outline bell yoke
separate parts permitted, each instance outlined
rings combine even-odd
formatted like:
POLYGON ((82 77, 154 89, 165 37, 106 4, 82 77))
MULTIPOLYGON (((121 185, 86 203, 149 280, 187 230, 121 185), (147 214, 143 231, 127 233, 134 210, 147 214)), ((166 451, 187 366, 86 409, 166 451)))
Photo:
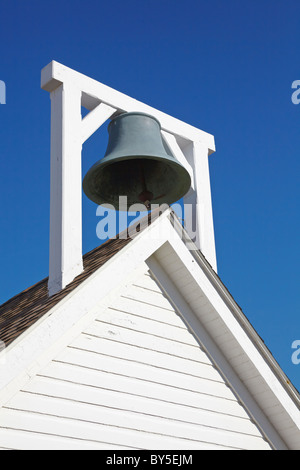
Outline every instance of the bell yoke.
POLYGON ((188 172, 179 161, 177 161, 163 141, 161 133, 161 126, 158 120, 152 116, 141 112, 128 112, 119 115, 112 119, 108 126, 109 139, 107 149, 103 158, 93 165, 87 173, 83 181, 83 189, 87 197, 99 205, 111 204, 118 210, 127 210, 133 204, 142 203, 146 211, 150 209, 151 203, 171 205, 187 193, 191 185, 191 180, 188 172), (127 207, 119 206, 119 196, 127 196, 127 207))

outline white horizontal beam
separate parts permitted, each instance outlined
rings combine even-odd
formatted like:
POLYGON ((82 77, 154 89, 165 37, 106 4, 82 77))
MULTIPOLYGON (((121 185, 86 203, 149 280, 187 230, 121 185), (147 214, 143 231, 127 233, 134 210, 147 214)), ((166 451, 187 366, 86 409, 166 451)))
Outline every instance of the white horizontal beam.
POLYGON ((215 144, 213 135, 205 132, 186 123, 164 113, 141 102, 109 87, 97 81, 67 67, 55 61, 51 61, 42 71, 41 80, 41 87, 45 90, 51 92, 63 83, 69 83, 79 88, 84 93, 121 111, 130 112, 135 111, 147 113, 158 119, 163 130, 182 137, 191 141, 199 141, 207 147, 210 153, 215 152, 215 144))

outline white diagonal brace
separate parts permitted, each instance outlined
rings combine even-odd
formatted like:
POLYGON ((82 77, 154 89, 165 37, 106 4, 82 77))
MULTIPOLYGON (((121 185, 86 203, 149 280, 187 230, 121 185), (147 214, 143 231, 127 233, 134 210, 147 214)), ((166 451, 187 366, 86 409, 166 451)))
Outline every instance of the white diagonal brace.
POLYGON ((100 103, 98 106, 87 114, 82 121, 81 128, 81 139, 83 144, 95 131, 103 125, 105 121, 111 117, 116 111, 116 109, 110 106, 103 103, 100 103))

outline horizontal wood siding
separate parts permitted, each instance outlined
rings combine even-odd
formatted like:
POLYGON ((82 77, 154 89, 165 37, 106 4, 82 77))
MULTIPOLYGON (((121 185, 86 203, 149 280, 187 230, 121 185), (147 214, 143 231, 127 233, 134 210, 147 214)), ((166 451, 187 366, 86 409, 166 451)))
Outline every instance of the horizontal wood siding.
POLYGON ((150 275, 146 273, 128 287, 113 302, 110 307, 83 330, 81 334, 64 349, 0 410, 0 447, 23 449, 197 449, 266 449, 270 447, 222 377, 150 275))

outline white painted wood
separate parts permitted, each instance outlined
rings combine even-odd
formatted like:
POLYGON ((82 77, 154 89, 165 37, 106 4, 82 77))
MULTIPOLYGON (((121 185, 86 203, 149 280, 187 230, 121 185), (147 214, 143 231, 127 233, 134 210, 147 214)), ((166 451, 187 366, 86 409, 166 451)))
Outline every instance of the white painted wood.
MULTIPOLYGON (((109 426, 96 423, 80 422, 75 420, 23 412, 14 410, 2 409, 0 413, 0 419, 4 426, 12 424, 16 430, 24 430, 28 427, 30 432, 39 434, 43 434, 45 427, 50 435, 65 438, 78 439, 78 449, 80 449, 83 435, 85 441, 93 441, 94 443, 113 442, 116 449, 127 447, 139 449, 181 449, 209 449, 224 448, 229 447, 207 442, 203 442, 195 440, 177 438, 173 436, 143 432, 114 426, 109 426)), ((18 443, 14 443, 14 448, 18 447, 18 443)))
POLYGON ((207 156, 215 150, 214 137, 204 132, 150 107, 64 66, 53 61, 42 70, 41 83, 42 88, 50 92, 52 104, 51 109, 51 190, 50 241, 49 282, 49 295, 55 294, 72 281, 82 270, 82 249, 81 245, 82 231, 81 202, 81 155, 82 145, 104 122, 117 112, 132 111, 145 112, 157 118, 161 124, 163 137, 178 160, 185 166, 191 177, 191 189, 188 194, 193 196, 184 201, 192 204, 192 213, 187 213, 187 230, 191 232, 190 228, 192 222, 196 224, 196 244, 203 252, 212 265, 216 269, 209 176, 207 156), (193 150, 193 157, 186 156, 177 142, 189 143, 193 150), (81 120, 81 105, 92 111, 81 120))
MULTIPOLYGON (((214 342, 214 336, 210 336, 206 330, 198 323, 193 312, 185 299, 179 292, 171 280, 155 257, 150 258, 147 263, 156 279, 177 307, 178 312, 183 313, 191 329, 199 341, 209 353, 211 359, 218 368, 222 372, 222 376, 231 384, 236 395, 244 405, 252 418, 258 423, 264 435, 268 436, 274 448, 281 449, 286 449, 286 445, 270 422, 265 417, 262 411, 244 385, 234 371, 219 348, 219 344, 214 342)), ((191 262, 193 266, 194 261, 192 258, 191 262)))
POLYGON ((157 292, 146 289, 141 286, 131 286, 124 292, 123 297, 128 299, 132 299, 137 300, 141 302, 169 310, 174 311, 170 302, 161 292, 157 292))
POLYGON ((76 288, 65 298, 51 309, 37 322, 0 354, 5 354, 5 364, 0 364, 0 405, 6 402, 12 393, 16 392, 25 381, 41 367, 58 347, 71 339, 81 330, 83 324, 87 324, 90 318, 94 318, 95 312, 95 306, 101 305, 105 309, 117 295, 117 293, 130 278, 135 276, 142 270, 149 269, 144 267, 144 260, 152 254, 163 243, 167 240, 167 234, 162 229, 161 222, 168 216, 168 210, 148 227, 146 242, 145 236, 141 237, 142 233, 122 249, 122 251, 114 256, 113 260, 109 261, 76 288))
MULTIPOLYGON (((106 374, 114 374, 123 378, 128 366, 132 379, 186 393, 199 394, 206 408, 212 411, 211 405, 217 404, 214 412, 220 412, 223 402, 243 408, 236 400, 236 392, 239 397, 241 392, 238 367, 253 368, 260 366, 256 355, 251 356, 243 344, 243 339, 237 327, 233 329, 227 319, 230 314, 248 336, 249 340, 273 375, 272 388, 261 369, 261 379, 254 385, 259 385, 260 393, 249 388, 244 403, 253 417, 253 406, 259 410, 254 419, 277 448, 299 448, 299 427, 295 424, 299 413, 292 408, 298 403, 288 395, 292 390, 272 363, 259 338, 244 319, 242 314, 202 256, 188 251, 180 239, 168 240, 168 229, 164 230, 168 223, 168 212, 127 246, 109 262, 76 289, 10 346, 6 352, 6 367, 0 366, 0 405, 9 406, 10 399, 27 386, 29 380, 40 372, 53 360, 96 370, 106 374), (222 378, 226 377, 235 391, 232 398, 232 390, 225 383, 167 369, 166 364, 158 367, 161 355, 178 356, 195 361, 195 356, 186 356, 187 349, 194 352, 198 349, 191 345, 156 337, 155 342, 145 347, 144 341, 145 335, 139 345, 132 343, 115 341, 114 336, 100 338, 82 333, 101 313, 105 313, 118 295, 121 307, 127 290, 139 285, 141 294, 144 290, 153 291, 158 297, 158 290, 136 279, 147 269, 142 262, 153 254, 161 260, 168 280, 173 283, 173 272, 177 277, 173 285, 172 302, 179 310, 191 328, 220 369, 222 378), (212 338, 220 333, 228 337, 235 337, 240 345, 240 354, 233 359, 239 359, 235 367, 226 360, 226 345, 231 343, 225 340, 223 350, 219 349, 217 357, 212 338), (191 304, 177 302, 185 297, 185 292, 192 292, 188 279, 199 294, 199 303, 196 296, 191 304), (158 338, 161 345, 168 346, 164 351, 155 352, 158 338), (283 402, 289 398, 290 402, 288 408, 283 402), (169 261, 173 269, 168 270, 169 261), (224 313, 223 309, 228 309, 230 313, 224 313), (149 356, 142 357, 141 351, 149 356), (225 389, 229 395, 225 398, 225 389), (273 438, 276 433, 279 440, 273 438), (127 273, 122 268, 125 264, 127 273), (152 354, 152 365, 149 358, 152 354), (286 440, 286 446, 281 442, 286 440)), ((144 318, 151 319, 151 305, 136 299, 126 299, 127 305, 143 306, 141 311, 135 309, 135 316, 143 317, 144 307, 146 312, 144 318)), ((170 308, 162 308, 157 305, 152 320, 158 322, 158 312, 168 312, 168 324, 172 325, 170 308)), ((138 331, 131 331, 137 342, 139 335, 138 331)), ((201 356, 200 362, 206 363, 203 359, 203 350, 199 349, 201 356)), ((124 329, 113 325, 113 329, 120 328, 124 339, 124 329)), ((174 314, 175 322, 173 326, 177 326, 178 316, 174 314)))
MULTIPOLYGON (((4 426, 11 425, 18 431, 25 431, 33 433, 38 436, 44 434, 44 430, 47 429, 47 435, 63 438, 76 439, 78 444, 78 448, 80 449, 80 441, 91 441, 95 444, 105 442, 105 435, 108 441, 112 438, 111 433, 111 429, 108 427, 102 427, 84 423, 78 422, 74 420, 64 420, 57 417, 52 417, 42 414, 29 413, 12 410, 2 409, 0 414, 1 420, 4 426), (102 436, 98 437, 102 430, 102 436), (81 439, 84 434, 85 439, 81 439)), ((18 448, 18 443, 14 442, 14 448, 18 448)), ((131 447, 129 441, 127 446, 131 447)))
POLYGON ((98 128, 102 126, 104 122, 108 119, 115 113, 116 109, 103 103, 101 103, 86 115, 83 119, 81 125, 82 143, 84 143, 98 128))
MULTIPOLYGON (((197 248, 201 251, 212 267, 217 273, 217 267, 212 206, 208 157, 209 153, 207 147, 200 142, 194 142, 185 148, 186 158, 193 170, 194 182, 193 184, 194 190, 192 188, 184 197, 185 217, 185 226, 188 233, 193 240, 192 234, 196 231, 194 242, 197 248)), ((189 248, 193 249, 191 245, 189 248)))
MULTIPOLYGON (((155 326, 161 330, 167 325, 180 330, 184 330, 184 325, 178 325, 167 322, 165 316, 164 318, 165 309, 160 309, 156 319, 150 318, 150 319, 142 314, 143 312, 144 303, 139 302, 138 305, 139 309, 137 313, 132 313, 124 310, 123 304, 121 305, 122 309, 113 308, 109 307, 107 311, 103 313, 99 316, 98 320, 102 322, 111 322, 112 317, 120 326, 128 326, 129 328, 133 325, 134 329, 136 329, 137 325, 135 322, 142 322, 139 328, 142 328, 142 324, 151 326, 155 331, 155 326), (147 322, 147 320, 151 320, 151 322, 147 322)), ((123 299, 131 301, 130 299, 121 298, 123 299)), ((130 302, 136 304, 136 301, 130 302)))
POLYGON ((215 151, 214 136, 164 113, 122 93, 107 86, 95 80, 69 68, 55 61, 51 61, 41 72, 41 86, 45 91, 53 92, 62 83, 70 83, 77 86, 83 92, 83 98, 82 105, 89 108, 87 97, 93 97, 92 104, 95 99, 115 108, 119 111, 123 111, 128 112, 135 111, 147 113, 157 118, 161 124, 163 130, 182 137, 191 141, 198 140, 206 144, 211 153, 215 151))
MULTIPOLYGON (((239 345, 240 352, 248 357, 248 367, 255 367, 260 376, 260 386, 265 390, 267 389, 279 392, 281 404, 285 410, 289 409, 288 413, 294 422, 295 432, 300 429, 300 413, 298 405, 300 399, 295 394, 292 388, 288 387, 280 369, 265 346, 244 316, 226 289, 219 281, 217 277, 212 270, 207 270, 205 261, 200 255, 196 258, 179 243, 177 244, 174 237, 170 242, 176 251, 176 258, 180 263, 179 259, 181 258, 182 264, 192 277, 194 277, 195 289, 199 286, 201 294, 203 293, 220 319, 222 324, 226 325, 228 338, 235 338, 239 345), (295 400, 289 398, 295 395, 295 400), (282 377, 279 385, 278 378, 282 377), (184 254, 182 258, 180 253, 184 254)), ((206 312, 202 307, 198 308, 196 299, 190 305, 197 315, 201 322, 204 321, 205 316, 210 316, 210 311, 206 312)), ((258 394, 256 387, 251 387, 251 383, 244 383, 252 393, 254 398, 258 400, 262 409, 267 405, 267 401, 260 400, 260 391, 258 394)), ((231 349, 224 347, 221 352, 227 357, 231 355, 231 349)), ((281 425, 274 414, 272 418, 276 427, 281 425)), ((167 275, 172 279, 172 270, 168 270, 167 264, 163 264, 167 269, 167 275)), ((213 338, 214 337, 215 329, 207 329, 213 338)), ((237 368, 238 375, 242 372, 237 368)), ((184 295, 184 288, 181 293, 184 295)))
POLYGON ((135 365, 131 365, 125 360, 121 361, 116 357, 106 357, 92 354, 87 351, 69 350, 64 356, 54 361, 43 371, 44 376, 74 381, 70 378, 76 370, 77 374, 76 382, 79 376, 82 384, 95 385, 106 389, 125 392, 183 406, 188 407, 188 412, 197 409, 216 413, 249 421, 249 417, 244 409, 228 391, 227 387, 219 388, 224 397, 206 393, 209 389, 203 389, 204 381, 190 376, 182 377, 179 373, 175 374, 170 371, 164 375, 163 364, 156 373, 145 363, 141 365, 141 361, 135 361, 135 365), (192 388, 186 388, 190 383, 192 388), (86 368, 83 373, 82 367, 86 368))
POLYGON ((70 83, 62 83, 59 87, 52 91, 50 96, 51 100, 51 176, 50 199, 50 236, 49 259, 49 277, 48 286, 49 296, 54 294, 66 286, 83 270, 82 257, 82 189, 81 158, 82 144, 116 111, 112 107, 101 103, 82 120, 81 115, 81 104, 82 94, 79 88, 70 83))
MULTIPOLYGON (((227 417, 223 417, 221 424, 225 427, 220 429, 220 420, 217 414, 200 411, 188 415, 187 410, 174 405, 168 405, 160 406, 149 399, 134 397, 125 394, 118 396, 114 399, 114 392, 105 392, 97 389, 97 398, 93 398, 89 393, 92 389, 94 396, 96 390, 86 387, 86 393, 79 399, 63 399, 58 396, 59 391, 55 391, 55 396, 50 395, 52 390, 51 385, 46 395, 35 395, 23 393, 12 402, 12 410, 28 410, 33 413, 44 414, 45 408, 52 416, 59 417, 63 420, 70 419, 91 424, 114 426, 129 431, 138 429, 140 433, 147 432, 153 434, 197 441, 206 441, 212 444, 216 443, 220 445, 242 448, 246 446, 264 449, 268 448, 267 443, 261 439, 254 426, 244 420, 227 417), (103 400, 103 405, 98 406, 99 400, 103 400), (238 425, 240 432, 235 432, 238 425), (93 403, 95 399, 97 402, 96 407, 93 403), (256 434, 248 434, 253 430, 256 434), (189 418, 192 422, 187 421, 189 418)), ((72 383, 69 388, 73 390, 71 396, 77 396, 74 391, 76 386, 72 383)))
POLYGON ((126 298, 125 296, 121 296, 121 297, 114 300, 109 308, 113 310, 118 310, 137 315, 140 315, 142 309, 143 317, 147 318, 150 316, 160 322, 170 324, 181 327, 182 324, 179 318, 173 315, 172 311, 158 306, 152 306, 144 302, 140 302, 139 300, 126 298))
POLYGON ((150 271, 146 271, 143 276, 141 276, 132 283, 133 286, 143 287, 146 289, 153 290, 151 291, 157 292, 162 294, 161 290, 160 288, 152 277, 150 271))
POLYGON ((120 332, 122 327, 125 333, 139 332, 142 335, 146 335, 160 339, 163 339, 169 341, 174 341, 193 346, 198 349, 198 345, 193 336, 185 329, 170 325, 163 325, 159 322, 128 314, 124 314, 124 312, 118 312, 110 310, 110 318, 103 319, 101 314, 97 319, 96 323, 91 327, 95 330, 88 330, 87 333, 97 334, 101 335, 103 328, 106 328, 106 324, 117 326, 116 331, 120 332))
POLYGON ((182 357, 194 357, 196 345, 181 341, 169 340, 166 338, 152 335, 115 326, 113 327, 109 324, 100 324, 98 322, 86 328, 84 332, 97 338, 112 339, 120 343, 135 345, 166 353, 175 354, 182 357))
MULTIPOLYGON (((103 383, 99 383, 99 376, 87 379, 92 385, 86 385, 86 394, 81 396, 80 400, 60 397, 59 391, 52 391, 51 380, 46 382, 48 389, 39 388, 40 392, 36 394, 26 392, 22 392, 12 400, 8 409, 26 410, 35 413, 45 414, 45 409, 50 415, 103 424, 140 429, 144 431, 153 431, 161 434, 164 429, 165 434, 188 437, 182 433, 181 426, 190 425, 191 433, 197 429, 194 425, 208 426, 225 431, 230 431, 260 437, 259 431, 248 419, 232 416, 225 414, 221 416, 212 411, 202 409, 198 407, 193 409, 187 406, 170 402, 164 402, 160 397, 156 399, 138 394, 135 389, 131 388, 129 393, 103 388, 103 383), (96 388, 96 398, 88 393, 96 388)), ((74 390, 79 387, 73 384, 78 382, 78 372, 77 371, 77 377, 73 377, 69 387, 74 391, 71 396, 77 397, 74 390)), ((72 379, 68 374, 67 377, 61 377, 62 381, 72 379)), ((105 386, 109 387, 111 383, 104 380, 105 386)), ((115 378, 116 386, 120 387, 120 382, 115 378)))
POLYGON ((48 433, 43 434, 39 432, 24 430, 18 430, 6 428, 7 429, 0 429, 0 440, 6 448, 4 449, 15 450, 13 449, 22 450, 78 450, 79 448, 83 450, 104 450, 117 449, 123 450, 132 449, 131 446, 118 446, 105 442, 98 442, 66 437, 48 433))
MULTIPOLYGON (((219 376, 211 364, 203 363, 199 361, 192 361, 183 359, 176 357, 176 364, 178 369, 187 374, 208 378, 211 380, 221 381, 220 380, 219 376)), ((128 345, 127 338, 128 337, 130 341, 134 342, 132 338, 137 337, 137 333, 135 336, 127 335, 128 331, 110 326, 110 338, 115 337, 117 342, 122 342, 128 345)), ((169 360, 169 363, 165 366, 167 369, 172 367, 172 360, 169 360)), ((153 349, 157 346, 155 340, 151 345, 153 349)), ((144 336, 139 333, 141 337, 141 343, 143 342, 144 336)), ((168 351, 168 347, 164 348, 168 351)), ((165 343, 167 347, 167 340, 165 343)), ((97 335, 97 331, 95 334, 97 335)))
MULTIPOLYGON (((121 375, 125 373, 130 375, 135 378, 186 390, 214 396, 229 400, 233 399, 232 393, 223 381, 213 381, 196 375, 196 370, 194 375, 188 374, 184 374, 178 367, 178 371, 171 368, 166 368, 163 363, 160 367, 157 362, 154 365, 154 359, 147 359, 143 351, 134 351, 142 357, 140 361, 138 355, 135 360, 125 360, 117 355, 110 357, 97 354, 91 354, 92 350, 88 349, 85 351, 69 351, 69 354, 60 359, 63 362, 73 363, 84 366, 84 361, 86 361, 87 367, 115 373, 121 375)), ((119 345, 114 343, 115 350, 118 351, 119 345)), ((87 348, 96 346, 87 344, 87 348)), ((159 359, 154 353, 153 357, 159 359)))
POLYGON ((179 337, 185 338, 186 336, 188 341, 190 340, 190 335, 187 335, 184 325, 173 325, 165 322, 163 316, 157 319, 149 318, 142 316, 144 303, 139 303, 140 311, 139 309, 139 314, 134 314, 121 310, 109 308, 106 312, 100 314, 97 318, 98 322, 110 323, 119 326, 127 327, 134 330, 147 332, 147 334, 152 333, 155 335, 164 337, 164 331, 170 331, 179 334, 179 337))
MULTIPOLYGON (((102 425, 114 426, 128 432, 135 429, 154 435, 159 434, 163 436, 213 443, 234 447, 267 448, 266 444, 259 436, 249 435, 244 435, 240 432, 229 431, 220 428, 220 418, 216 422, 216 427, 213 426, 214 414, 206 418, 210 424, 206 425, 202 424, 195 425, 186 421, 187 411, 176 405, 163 403, 142 397, 132 396, 121 392, 107 391, 93 387, 83 386, 72 383, 65 383, 41 378, 34 381, 31 388, 37 393, 32 397, 29 404, 27 399, 28 395, 20 396, 20 406, 15 398, 12 402, 12 409, 4 408, 0 414, 1 423, 5 426, 15 419, 8 412, 20 407, 25 407, 27 418, 23 418, 23 413, 16 413, 19 422, 14 422, 18 429, 20 419, 32 430, 34 415, 37 411, 37 407, 32 409, 32 403, 38 403, 41 395, 55 398, 66 397, 57 404, 57 400, 52 400, 48 407, 39 409, 47 409, 47 414, 51 414, 48 427, 52 428, 53 417, 69 418, 67 411, 68 403, 73 402, 75 406, 70 410, 71 421, 76 420, 76 425, 80 424, 83 428, 85 437, 91 439, 93 431, 101 435, 101 429, 102 425), (97 409, 100 403, 100 411, 97 418, 97 409), (28 415, 28 409, 32 413, 28 415), (110 412, 106 413, 107 408, 110 412)), ((68 428, 68 433, 72 432, 73 424, 62 418, 60 428, 61 433, 64 425, 68 428)), ((205 420, 203 413, 197 417, 201 421, 205 420)), ((193 415, 195 421, 198 414, 194 411, 193 415)), ((80 436, 80 428, 75 435, 80 436)), ((136 440, 131 442, 136 444, 136 440)))
POLYGON ((103 309, 100 301, 88 324, 64 347, 28 381, 21 388, 0 410, 0 446, 11 446, 15 448, 31 448, 33 436, 38 436, 38 447, 69 448, 76 443, 79 449, 81 440, 84 448, 103 448, 107 442, 108 448, 181 449, 270 449, 269 445, 262 437, 260 432, 221 375, 182 320, 178 323, 180 318, 156 281, 148 275, 145 264, 129 282, 125 282, 118 292, 119 304, 127 296, 127 303, 140 304, 139 314, 108 307, 103 309), (175 324, 160 321, 157 312, 166 311, 176 319, 175 324), (155 305, 153 316, 149 308, 144 316, 143 305, 155 305), (5 436, 4 429, 9 429, 10 433, 5 436), (49 436, 49 441, 44 443, 45 436, 49 436), (21 442, 13 441, 16 435, 21 442))
POLYGON ((70 86, 62 85, 51 94, 51 155, 50 222, 49 280, 48 287, 50 295, 62 289, 78 275, 83 269, 82 260, 81 195, 81 153, 80 130, 81 108, 81 94, 79 90, 70 86))
POLYGON ((208 148, 199 141, 194 141, 187 145, 181 149, 174 135, 166 132, 162 132, 164 138, 167 144, 175 156, 183 165, 189 173, 191 178, 191 187, 187 194, 183 197, 184 205, 184 221, 187 232, 194 243, 189 244, 189 250, 199 249, 204 255, 215 271, 217 272, 217 268, 212 206, 209 168, 209 164, 208 160, 209 152, 208 148))
POLYGON ((162 131, 162 135, 167 145, 170 149, 172 153, 175 157, 184 167, 188 172, 190 176, 191 180, 191 186, 193 190, 194 188, 194 182, 193 169, 189 162, 188 162, 179 145, 174 135, 169 133, 170 132, 162 131))

